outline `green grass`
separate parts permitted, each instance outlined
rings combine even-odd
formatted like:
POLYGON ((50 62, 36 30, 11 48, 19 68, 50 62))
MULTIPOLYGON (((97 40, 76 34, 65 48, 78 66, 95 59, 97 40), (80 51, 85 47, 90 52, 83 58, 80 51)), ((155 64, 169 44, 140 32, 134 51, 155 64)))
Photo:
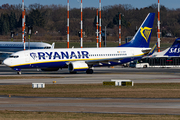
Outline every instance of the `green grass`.
POLYGON ((3 120, 171 120, 179 120, 180 118, 180 116, 176 115, 138 115, 114 114, 102 114, 84 113, 68 113, 50 112, 25 112, 7 111, 0 111, 0 119, 3 120))
MULTIPOLYGON (((147 83, 139 84, 138 83, 133 86, 134 87, 130 86, 121 87, 109 86, 104 86, 101 84, 47 84, 44 89, 34 89, 33 90, 32 85, 1 85, 0 88, 0 95, 4 95, 19 96, 29 96, 50 97, 86 97, 91 98, 102 97, 109 98, 107 97, 118 98, 124 98, 122 97, 129 98, 127 97, 134 98, 180 98, 180 83, 152 83, 154 84, 147 83)), ((152 119, 161 120, 179 120, 180 116, 178 115, 142 115, 120 114, 101 114, 95 113, 97 114, 89 113, 76 113, 48 112, 33 112, 15 111, 11 111, 3 110, 5 111, 0 111, 0 120, 35 120, 90 120, 120 120, 118 119, 125 120, 154 120, 152 119)))
POLYGON ((144 84, 136 83, 135 86, 128 86, 122 87, 118 86, 104 86, 101 84, 46 84, 44 89, 34 89, 33 90, 32 85, 2 85, 0 88, 0 95, 7 95, 11 94, 11 96, 29 96, 50 97, 77 97, 98 98, 180 98, 180 84, 178 83, 170 83, 144 84))

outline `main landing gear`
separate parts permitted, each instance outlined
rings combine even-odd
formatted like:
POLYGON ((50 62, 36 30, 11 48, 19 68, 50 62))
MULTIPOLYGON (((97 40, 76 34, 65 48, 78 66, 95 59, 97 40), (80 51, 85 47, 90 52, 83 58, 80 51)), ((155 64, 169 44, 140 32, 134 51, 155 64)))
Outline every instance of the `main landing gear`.
POLYGON ((93 74, 93 69, 87 69, 86 73, 89 74, 93 74))

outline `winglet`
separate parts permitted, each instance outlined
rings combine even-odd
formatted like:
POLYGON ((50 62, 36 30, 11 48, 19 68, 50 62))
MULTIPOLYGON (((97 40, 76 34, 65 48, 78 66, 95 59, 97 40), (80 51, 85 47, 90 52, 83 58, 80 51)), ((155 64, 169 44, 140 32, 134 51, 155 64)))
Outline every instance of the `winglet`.
POLYGON ((54 49, 55 45, 54 41, 51 46, 51 49, 54 49))
POLYGON ((147 55, 148 56, 152 55, 154 53, 157 46, 157 43, 156 43, 151 50, 147 55))

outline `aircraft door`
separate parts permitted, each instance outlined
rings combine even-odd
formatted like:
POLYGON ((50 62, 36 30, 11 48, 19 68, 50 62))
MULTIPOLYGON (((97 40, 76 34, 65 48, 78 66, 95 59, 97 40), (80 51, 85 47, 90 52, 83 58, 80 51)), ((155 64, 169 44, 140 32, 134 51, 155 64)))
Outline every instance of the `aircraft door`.
POLYGON ((134 56, 134 52, 135 51, 131 50, 131 55, 134 56))
POLYGON ((29 62, 30 60, 29 54, 27 53, 25 53, 25 62, 29 62))
POLYGON ((132 55, 131 60, 134 60, 134 52, 135 51, 131 50, 131 57, 132 55))

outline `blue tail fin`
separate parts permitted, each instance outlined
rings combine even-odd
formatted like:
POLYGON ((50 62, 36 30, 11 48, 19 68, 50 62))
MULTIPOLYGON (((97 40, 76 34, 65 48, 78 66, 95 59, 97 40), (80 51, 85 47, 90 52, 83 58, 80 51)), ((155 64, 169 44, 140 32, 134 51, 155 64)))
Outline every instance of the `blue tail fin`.
POLYGON ((171 56, 180 56, 180 38, 178 38, 178 40, 177 38, 173 44, 169 49, 164 55, 171 56))
POLYGON ((120 46, 118 47, 149 47, 149 45, 151 37, 152 30, 154 21, 155 13, 149 13, 144 21, 140 27, 131 41, 127 43, 120 46))

